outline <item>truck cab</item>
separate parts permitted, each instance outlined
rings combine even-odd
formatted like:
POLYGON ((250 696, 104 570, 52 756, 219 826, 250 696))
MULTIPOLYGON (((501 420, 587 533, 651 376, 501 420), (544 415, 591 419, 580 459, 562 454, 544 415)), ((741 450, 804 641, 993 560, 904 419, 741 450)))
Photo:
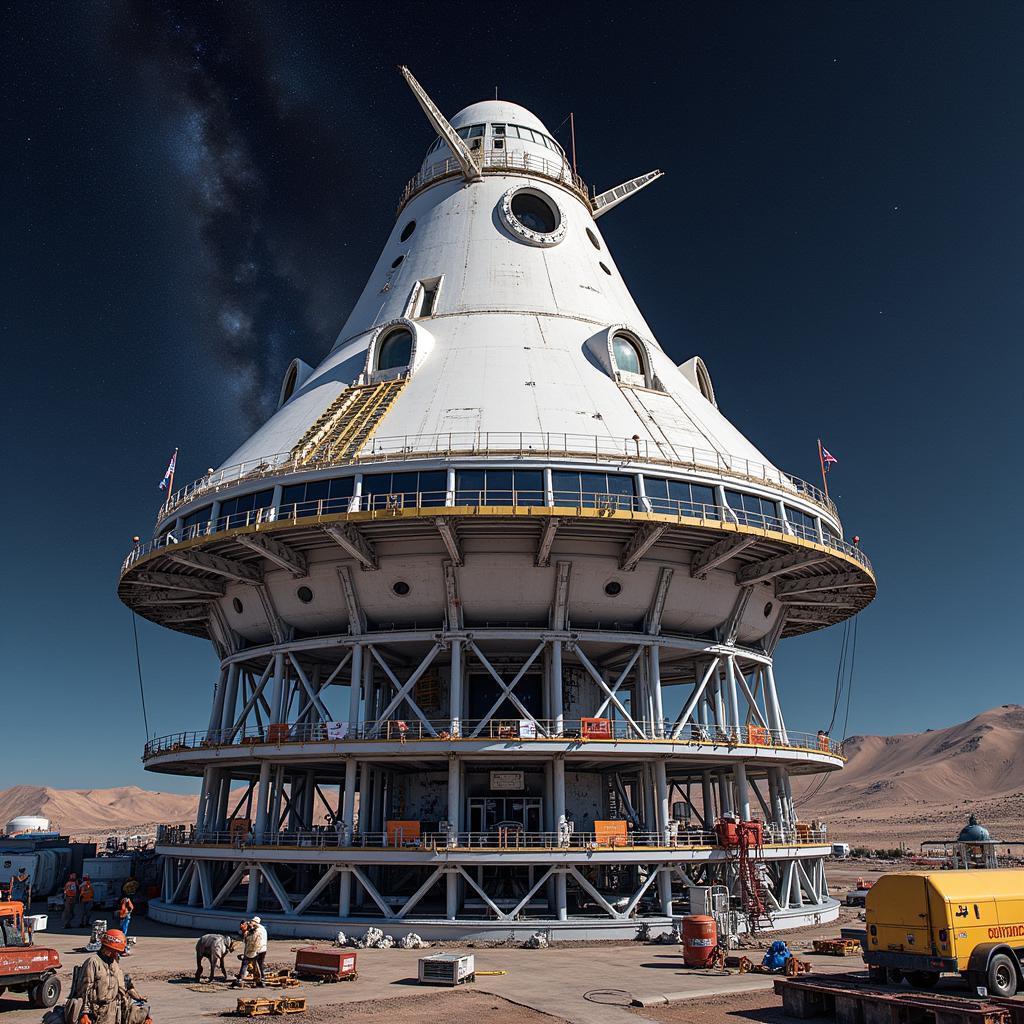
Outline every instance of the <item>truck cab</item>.
POLYGON ((61 985, 56 973, 61 966, 58 952, 51 948, 35 946, 24 927, 24 905, 19 901, 0 901, 0 991, 24 992, 35 1006, 45 1008, 55 1005, 61 995, 61 985))
POLYGON ((920 988, 933 986, 943 972, 963 975, 972 987, 985 987, 994 995, 1011 996, 1024 986, 1021 959, 1024 955, 1024 871, 1007 869, 893 873, 882 876, 867 894, 865 958, 873 978, 896 982, 905 977, 920 988))

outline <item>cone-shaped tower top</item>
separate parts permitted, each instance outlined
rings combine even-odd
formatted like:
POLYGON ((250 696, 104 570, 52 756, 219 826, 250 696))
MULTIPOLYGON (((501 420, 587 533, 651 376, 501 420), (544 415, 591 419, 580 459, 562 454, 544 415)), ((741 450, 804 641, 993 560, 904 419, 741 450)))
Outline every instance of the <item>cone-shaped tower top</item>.
MULTIPOLYGON (((835 507, 817 489, 781 471, 721 413, 705 362, 695 355, 678 365, 667 353, 688 348, 684 319, 662 325, 669 335, 661 344, 630 294, 598 225, 599 216, 643 186, 592 197, 539 117, 504 99, 473 103, 448 121, 408 72, 401 69, 437 137, 400 200, 396 223, 330 353, 316 369, 295 361, 284 378, 279 410, 209 477, 171 499, 157 537, 215 512, 208 495, 240 490, 238 501, 272 502, 309 490, 304 481, 343 474, 344 483, 330 485, 357 498, 360 490, 385 484, 362 479, 370 466, 408 464, 410 482, 429 460, 448 473, 441 500, 456 501, 462 472, 475 481, 485 466, 530 458, 545 475, 544 501, 593 506, 597 494, 623 493, 637 510, 685 511, 680 501, 704 519, 762 526, 841 548, 859 565, 865 558, 844 542, 835 507), (278 478, 277 490, 267 490, 266 479, 278 478)), ((834 613, 842 617, 861 603, 848 601, 834 613)), ((769 629, 775 617, 766 612, 759 632, 769 629)))

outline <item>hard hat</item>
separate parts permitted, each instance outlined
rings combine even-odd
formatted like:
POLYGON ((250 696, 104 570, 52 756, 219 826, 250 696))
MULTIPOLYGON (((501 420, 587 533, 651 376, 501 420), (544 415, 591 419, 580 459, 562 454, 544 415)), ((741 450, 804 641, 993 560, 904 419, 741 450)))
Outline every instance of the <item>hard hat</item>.
POLYGON ((122 954, 127 950, 127 940, 122 930, 111 929, 100 935, 100 941, 101 947, 117 953, 122 954))
POLYGON ((252 923, 258 925, 261 923, 261 918, 258 916, 254 916, 251 920, 252 923))

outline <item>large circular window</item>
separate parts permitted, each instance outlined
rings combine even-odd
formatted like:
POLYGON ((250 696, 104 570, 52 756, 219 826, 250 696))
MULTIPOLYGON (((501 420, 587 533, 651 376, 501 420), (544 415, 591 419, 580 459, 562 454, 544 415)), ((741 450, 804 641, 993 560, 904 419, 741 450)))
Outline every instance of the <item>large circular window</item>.
POLYGON ((407 328, 399 327, 387 333, 380 341, 377 356, 377 370, 385 370, 409 366, 411 361, 413 340, 412 334, 407 328))
POLYGON ((542 246, 554 245, 561 241, 566 232, 565 219, 559 204, 551 197, 538 188, 517 186, 506 192, 501 201, 501 216, 506 226, 521 240, 533 245, 542 246))
POLYGON ((531 230, 543 234, 550 234, 558 227, 557 213, 550 204, 536 194, 525 192, 519 192, 512 197, 511 204, 512 213, 521 223, 531 230))

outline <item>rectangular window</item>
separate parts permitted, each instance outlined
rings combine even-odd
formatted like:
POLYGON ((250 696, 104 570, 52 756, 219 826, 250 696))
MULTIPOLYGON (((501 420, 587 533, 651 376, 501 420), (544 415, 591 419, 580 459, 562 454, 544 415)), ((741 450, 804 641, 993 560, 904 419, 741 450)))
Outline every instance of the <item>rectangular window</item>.
POLYGON ((484 135, 486 126, 482 124, 470 126, 468 137, 473 138, 481 137, 484 135))
POLYGON ((475 506, 483 503, 483 494, 485 487, 484 472, 480 470, 471 470, 467 471, 457 471, 456 476, 456 504, 460 506, 466 505, 475 506))
POLYGON ((351 504, 352 493, 355 488, 355 478, 351 476, 340 476, 331 481, 331 496, 324 504, 324 511, 333 514, 340 512, 347 512, 351 504))
POLYGON ((486 475, 486 505, 511 505, 513 493, 513 474, 511 470, 487 470, 486 475))
POLYGON ((407 315, 414 319, 432 317, 436 311, 437 301, 443 277, 436 277, 419 281, 414 288, 412 294, 407 311, 407 315))
POLYGON ((585 472, 580 474, 583 506, 594 508, 605 503, 607 492, 607 479, 606 474, 585 472))
POLYGON ((493 134, 496 136, 504 136, 506 133, 506 126, 503 124, 495 124, 492 126, 493 134))
MULTIPOLYGON (((184 518, 183 523, 183 528, 187 531, 191 527, 197 527, 201 524, 206 524, 210 519, 211 506, 207 506, 193 512, 184 518)), ((199 535, 196 529, 191 535, 199 535)))
POLYGON ((579 472, 553 471, 552 476, 555 505, 574 506, 581 504, 581 476, 579 472))
POLYGON ((515 504, 522 506, 546 506, 546 500, 544 490, 543 471, 536 471, 516 470, 514 476, 514 481, 516 493, 515 498, 515 504))
POLYGON ((800 510, 792 508, 787 508, 787 517, 794 534, 804 539, 814 541, 818 540, 815 518, 800 510))
POLYGON ((387 473, 364 476, 362 488, 363 497, 362 506, 367 510, 387 508, 387 496, 392 492, 392 474, 387 473))
POLYGON ((716 520, 719 516, 714 489, 708 486, 693 484, 690 487, 693 509, 692 514, 697 517, 716 520))
POLYGON ((443 470, 418 473, 419 479, 418 484, 421 507, 443 507, 446 503, 447 473, 443 470))
POLYGON ((634 505, 635 494, 636 490, 634 477, 629 476, 612 474, 607 474, 607 480, 606 489, 615 507, 622 509, 632 509, 634 505))
POLYGON ((493 142, 493 148, 496 150, 502 150, 504 147, 504 139, 494 139, 493 142))

